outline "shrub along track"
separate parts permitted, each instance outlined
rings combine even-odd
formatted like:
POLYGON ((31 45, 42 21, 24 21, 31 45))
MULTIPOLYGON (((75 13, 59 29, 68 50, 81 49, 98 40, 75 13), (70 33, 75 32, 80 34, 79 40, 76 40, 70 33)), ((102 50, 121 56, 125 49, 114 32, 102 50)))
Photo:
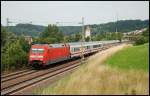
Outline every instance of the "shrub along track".
MULTIPOLYGON (((33 86, 34 84, 38 84, 38 83, 50 78, 57 77, 57 75, 58 75, 62 74, 66 72, 71 72, 69 71, 76 69, 80 64, 81 66, 81 60, 79 59, 75 59, 77 60, 72 60, 66 63, 53 67, 49 68, 50 69, 38 70, 25 70, 9 74, 1 77, 1 95, 17 94, 17 92, 18 92, 29 87, 29 86, 33 86)), ((100 51, 110 48, 110 47, 118 45, 119 44, 112 44, 114 45, 110 45, 100 49, 100 51)), ((87 59, 86 57, 85 61, 87 59)))

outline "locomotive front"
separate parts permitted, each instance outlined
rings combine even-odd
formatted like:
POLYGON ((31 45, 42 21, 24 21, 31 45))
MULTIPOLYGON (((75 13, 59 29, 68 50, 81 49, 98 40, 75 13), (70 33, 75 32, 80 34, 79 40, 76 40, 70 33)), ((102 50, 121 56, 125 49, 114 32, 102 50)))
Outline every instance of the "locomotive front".
POLYGON ((41 45, 35 44, 37 45, 32 45, 32 46, 30 50, 29 60, 29 64, 33 67, 43 67, 45 64, 46 50, 47 50, 46 46, 42 45, 41 45))

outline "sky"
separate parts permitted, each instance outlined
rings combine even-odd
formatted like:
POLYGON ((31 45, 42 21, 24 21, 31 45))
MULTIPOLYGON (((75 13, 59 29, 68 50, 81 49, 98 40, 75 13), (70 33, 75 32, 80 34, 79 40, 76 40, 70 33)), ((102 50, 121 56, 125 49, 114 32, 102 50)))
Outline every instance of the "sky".
POLYGON ((14 25, 18 23, 27 23, 32 22, 32 24, 42 25, 47 26, 47 24, 56 24, 56 22, 59 22, 58 26, 67 26, 67 25, 71 26, 76 25, 81 25, 78 23, 82 22, 82 17, 84 17, 84 24, 100 24, 109 22, 113 22, 117 20, 126 20, 133 19, 131 20, 139 19, 144 20, 149 19, 149 1, 1 1, 1 24, 5 26, 6 24, 6 18, 9 18, 10 21, 15 22, 10 24, 10 25, 14 25))

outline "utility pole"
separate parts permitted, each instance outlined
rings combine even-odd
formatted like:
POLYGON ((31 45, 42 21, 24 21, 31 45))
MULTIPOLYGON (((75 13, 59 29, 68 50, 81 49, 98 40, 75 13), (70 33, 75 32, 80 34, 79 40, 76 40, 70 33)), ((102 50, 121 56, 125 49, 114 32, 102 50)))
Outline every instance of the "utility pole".
POLYGON ((85 40, 84 35, 84 17, 82 17, 82 34, 81 47, 81 56, 82 60, 81 58, 82 61, 81 61, 83 64, 84 56, 84 49, 83 44, 85 40))
POLYGON ((116 34, 117 32, 117 23, 118 19, 116 22, 116 34))
POLYGON ((116 26, 116 41, 118 38, 117 39, 118 36, 117 32, 118 32, 117 28, 118 18, 118 14, 115 16, 117 17, 116 26))
POLYGON ((6 27, 9 31, 9 23, 11 23, 9 20, 9 18, 6 18, 6 26, 8 27, 6 27))
POLYGON ((84 33, 85 35, 84 30, 84 17, 82 17, 82 40, 84 43, 85 40, 85 38, 84 33))
POLYGON ((6 25, 8 28, 9 24, 9 18, 6 18, 6 25))

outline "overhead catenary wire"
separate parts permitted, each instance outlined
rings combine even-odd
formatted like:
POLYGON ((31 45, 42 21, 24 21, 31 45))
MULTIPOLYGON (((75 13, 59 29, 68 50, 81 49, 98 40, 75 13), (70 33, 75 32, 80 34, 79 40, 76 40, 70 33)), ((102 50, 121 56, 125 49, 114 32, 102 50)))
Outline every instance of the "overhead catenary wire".
POLYGON ((56 22, 51 22, 51 21, 41 21, 41 20, 40 21, 31 21, 31 20, 30 21, 16 20, 15 19, 6 18, 6 26, 11 26, 12 24, 36 24, 36 25, 48 25, 48 24, 58 25, 59 26, 61 24, 62 25, 62 24, 64 25, 65 24, 66 25, 66 24, 71 24, 69 25, 70 26, 70 25, 81 25, 82 24, 82 22, 73 22, 73 21, 66 22, 66 21, 56 21, 56 22), (38 24, 38 23, 40 23, 38 24), (58 24, 59 24, 59 25, 58 24))

